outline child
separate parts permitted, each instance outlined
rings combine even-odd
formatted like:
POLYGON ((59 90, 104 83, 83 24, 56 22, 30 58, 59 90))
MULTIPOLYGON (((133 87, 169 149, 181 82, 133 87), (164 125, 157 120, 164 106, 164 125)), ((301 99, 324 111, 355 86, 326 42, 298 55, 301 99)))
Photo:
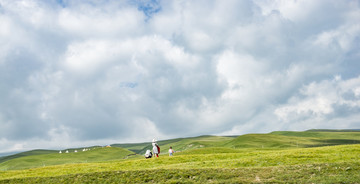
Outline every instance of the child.
POLYGON ((173 156, 173 152, 174 153, 176 152, 172 149, 171 145, 169 151, 169 156, 173 156))

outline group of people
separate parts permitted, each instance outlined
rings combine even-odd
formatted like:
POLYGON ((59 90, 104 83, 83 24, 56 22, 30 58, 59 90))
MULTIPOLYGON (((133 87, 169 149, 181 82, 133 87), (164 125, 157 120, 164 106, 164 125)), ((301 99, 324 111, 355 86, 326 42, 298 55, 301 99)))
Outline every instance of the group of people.
MULTIPOLYGON (((147 150, 145 154, 145 158, 151 158, 152 156, 157 157, 159 157, 160 152, 160 148, 155 139, 153 139, 152 144, 152 148, 153 146, 152 151, 154 152, 152 152, 149 150, 147 150)), ((170 148, 168 152, 169 152, 169 156, 173 156, 173 152, 174 153, 176 152, 172 149, 171 145, 170 148)))

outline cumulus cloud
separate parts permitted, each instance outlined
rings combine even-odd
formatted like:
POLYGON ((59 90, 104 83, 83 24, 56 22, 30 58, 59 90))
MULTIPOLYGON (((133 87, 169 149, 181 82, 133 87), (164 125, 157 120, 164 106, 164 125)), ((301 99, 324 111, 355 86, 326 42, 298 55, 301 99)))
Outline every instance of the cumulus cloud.
POLYGON ((14 1, 0 0, 0 48, 0 152, 39 148, 61 148, 97 144, 108 144, 119 142, 149 141, 153 138, 162 139, 209 134, 240 134, 252 132, 267 132, 275 130, 303 130, 313 128, 360 128, 358 123, 360 89, 359 84, 359 61, 360 10, 358 1, 260 1, 256 0, 238 1, 166 1, 150 0, 126 1, 62 1, 24 0, 14 1))
POLYGON ((313 82, 301 88, 299 93, 289 99, 287 104, 277 107, 274 112, 281 122, 289 123, 291 122, 295 122, 294 127, 300 128, 303 126, 308 127, 312 127, 315 122, 317 128, 321 128, 321 126, 325 126, 334 128, 339 127, 344 128, 359 124, 359 117, 358 112, 360 108, 360 97, 359 93, 360 85, 360 77, 352 78, 344 81, 340 76, 336 76, 333 80, 326 80, 318 82, 313 82))

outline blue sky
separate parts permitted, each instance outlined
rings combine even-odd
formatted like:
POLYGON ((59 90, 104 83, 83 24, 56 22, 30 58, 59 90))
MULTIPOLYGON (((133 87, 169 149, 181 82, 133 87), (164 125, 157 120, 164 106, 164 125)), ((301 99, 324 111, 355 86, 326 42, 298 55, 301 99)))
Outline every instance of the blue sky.
POLYGON ((353 0, 345 1, 329 0, 307 1, 266 1, 262 0, 196 1, 170 1, 152 0, 124 1, 106 0, 102 1, 32 0, 0 0, 0 82, 0 152, 20 151, 38 148, 59 149, 78 146, 103 145, 113 143, 151 141, 154 137, 158 139, 204 135, 236 135, 250 133, 265 133, 278 130, 290 130, 299 131, 316 128, 349 129, 360 127, 360 2, 353 0))
POLYGON ((154 14, 158 13, 161 9, 161 5, 159 0, 142 0, 138 1, 134 1, 137 2, 134 4, 138 6, 138 10, 143 11, 145 15, 149 18, 151 18, 154 14))

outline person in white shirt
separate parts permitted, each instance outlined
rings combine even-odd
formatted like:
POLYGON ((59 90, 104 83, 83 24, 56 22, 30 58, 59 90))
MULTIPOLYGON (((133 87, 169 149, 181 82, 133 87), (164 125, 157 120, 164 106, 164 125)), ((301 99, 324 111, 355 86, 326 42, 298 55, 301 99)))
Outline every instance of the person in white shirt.
POLYGON ((173 156, 173 152, 174 153, 176 152, 172 149, 171 145, 169 151, 169 156, 173 156))
POLYGON ((154 157, 159 157, 160 149, 160 148, 157 143, 155 139, 154 138, 152 142, 153 150, 154 157))

